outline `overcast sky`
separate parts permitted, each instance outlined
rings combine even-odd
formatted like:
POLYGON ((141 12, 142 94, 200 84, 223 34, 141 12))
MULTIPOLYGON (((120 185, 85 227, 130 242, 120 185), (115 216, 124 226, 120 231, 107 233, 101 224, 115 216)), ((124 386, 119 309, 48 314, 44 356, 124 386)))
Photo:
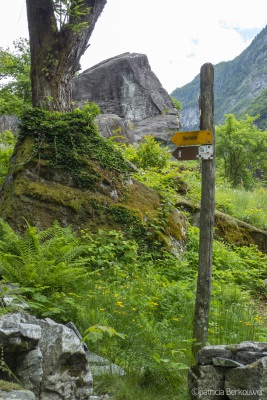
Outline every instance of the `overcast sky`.
MULTIPOLYGON (((147 55, 152 69, 159 79, 166 90, 170 93, 176 88, 191 82, 200 71, 201 66, 206 62, 217 63, 234 59, 250 44, 253 39, 267 24, 267 11, 266 0, 255 0, 251 1, 237 0, 193 0, 189 1, 169 0, 107 0, 107 4, 90 39, 90 46, 81 60, 82 71, 106 59, 127 52, 143 53, 147 55)), ((28 37, 25 0, 1 0, 0 15, 0 47, 11 46, 13 41, 21 37, 28 37)))

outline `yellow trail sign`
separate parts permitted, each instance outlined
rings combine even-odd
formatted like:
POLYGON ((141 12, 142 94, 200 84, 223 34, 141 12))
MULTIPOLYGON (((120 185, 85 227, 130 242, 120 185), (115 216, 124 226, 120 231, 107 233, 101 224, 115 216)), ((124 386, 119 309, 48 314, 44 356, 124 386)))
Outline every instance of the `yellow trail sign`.
POLYGON ((210 130, 200 130, 202 131, 181 132, 177 132, 171 139, 172 142, 178 146, 184 146, 201 145, 212 144, 212 131, 210 130))

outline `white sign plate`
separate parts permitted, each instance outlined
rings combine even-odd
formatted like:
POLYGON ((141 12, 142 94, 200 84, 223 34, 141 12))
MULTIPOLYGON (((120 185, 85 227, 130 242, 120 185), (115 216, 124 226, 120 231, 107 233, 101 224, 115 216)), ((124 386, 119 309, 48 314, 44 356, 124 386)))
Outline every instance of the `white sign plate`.
POLYGON ((200 146, 199 149, 198 158, 201 159, 205 160, 209 160, 213 159, 213 145, 203 145, 205 146, 200 146))

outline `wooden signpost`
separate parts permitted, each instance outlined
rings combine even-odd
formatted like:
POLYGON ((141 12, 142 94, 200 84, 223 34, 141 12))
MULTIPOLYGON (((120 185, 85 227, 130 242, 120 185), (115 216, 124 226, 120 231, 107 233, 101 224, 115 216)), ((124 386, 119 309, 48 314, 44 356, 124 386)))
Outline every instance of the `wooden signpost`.
POLYGON ((214 68, 212 64, 208 63, 201 66, 200 79, 200 96, 199 100, 200 116, 200 131, 188 132, 178 132, 170 139, 178 146, 185 146, 179 147, 173 152, 173 156, 179 160, 184 160, 201 159, 202 186, 201 187, 201 199, 199 247, 199 255, 198 274, 196 296, 194 317, 193 338, 192 352, 196 358, 197 353, 208 341, 208 333, 211 290, 213 247, 214 218, 215 212, 215 157, 214 102, 214 68))

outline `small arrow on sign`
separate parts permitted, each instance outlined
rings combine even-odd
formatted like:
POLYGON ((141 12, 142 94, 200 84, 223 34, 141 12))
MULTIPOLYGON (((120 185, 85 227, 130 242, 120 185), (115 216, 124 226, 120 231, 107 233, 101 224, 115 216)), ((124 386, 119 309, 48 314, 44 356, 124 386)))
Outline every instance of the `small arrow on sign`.
POLYGON ((182 147, 177 147, 172 154, 176 159, 181 161, 186 160, 197 160, 199 155, 199 147, 197 146, 186 146, 182 147))
POLYGON ((182 146, 201 145, 212 144, 212 131, 210 130, 200 130, 202 131, 182 132, 177 132, 171 139, 172 142, 178 146, 182 146))

